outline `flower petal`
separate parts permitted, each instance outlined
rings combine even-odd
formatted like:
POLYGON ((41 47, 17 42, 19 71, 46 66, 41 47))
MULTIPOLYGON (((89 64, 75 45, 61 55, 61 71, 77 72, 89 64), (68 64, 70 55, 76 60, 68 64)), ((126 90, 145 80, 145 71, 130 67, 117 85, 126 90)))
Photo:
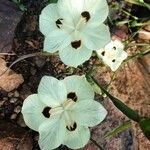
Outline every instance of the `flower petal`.
POLYGON ((49 120, 45 121, 39 128, 40 137, 39 140, 39 144, 41 149, 44 150, 49 150, 54 149, 58 147, 62 144, 64 139, 65 139, 65 131, 66 129, 64 121, 62 120, 60 116, 52 116, 49 120))
POLYGON ((107 114, 107 112, 105 108, 99 103, 93 100, 87 100, 85 101, 80 101, 76 102, 76 103, 73 108, 73 117, 76 122, 82 125, 90 127, 94 126, 102 122, 106 116, 107 114))
POLYGON ((46 119, 42 113, 43 109, 44 109, 45 105, 41 102, 40 101, 37 94, 33 94, 33 95, 28 96, 24 101, 22 109, 22 112, 24 120, 27 126, 36 131, 38 131, 39 126, 43 123, 46 119))
POLYGON ((47 36, 48 34, 49 36, 50 32, 55 31, 53 30, 58 30, 58 27, 56 25, 56 21, 60 18, 58 12, 57 13, 58 7, 57 9, 57 4, 50 4, 44 8, 41 13, 39 20, 39 24, 40 30, 43 34, 47 36))
POLYGON ((80 65, 86 61, 90 58, 92 54, 92 50, 85 48, 87 47, 82 46, 79 48, 77 49, 73 48, 70 44, 69 46, 65 48, 60 51, 59 52, 60 57, 63 63, 64 63, 69 66, 76 67, 79 65, 80 65))
POLYGON ((99 58, 103 60, 104 63, 108 65, 111 69, 112 71, 116 71, 124 60, 127 58, 127 53, 123 50, 124 48, 124 46, 120 41, 116 40, 115 41, 111 41, 108 45, 105 46, 105 48, 101 49, 97 51, 96 51, 99 58))
POLYGON ((90 14, 90 21, 91 23, 96 22, 98 22, 100 25, 103 21, 104 22, 108 15, 108 5, 106 1, 106 0, 75 0, 59 0, 58 2, 58 6, 60 14, 66 18, 66 16, 68 21, 71 17, 72 18, 74 23, 76 24, 79 20, 81 17, 81 13, 84 12, 89 12, 90 14))
POLYGON ((109 30, 107 26, 103 24, 101 24, 101 25, 97 27, 93 27, 93 28, 89 25, 84 28, 84 30, 82 30, 81 35, 84 45, 88 48, 94 50, 100 50, 98 49, 102 48, 111 41, 110 34, 109 30))
POLYGON ((86 127, 77 125, 77 127, 75 131, 70 131, 66 130, 66 139, 63 144, 72 149, 76 149, 84 147, 88 142, 90 138, 90 132, 88 128, 86 127))
POLYGON ((99 24, 103 23, 106 19, 108 15, 109 11, 108 5, 106 0, 83 0, 85 1, 84 4, 84 11, 88 11, 89 12, 91 17, 89 21, 92 23, 93 21, 93 23, 98 22, 99 24))
POLYGON ((60 49, 61 49, 69 45, 71 40, 70 37, 70 35, 66 32, 64 31, 66 30, 54 30, 56 31, 52 31, 49 35, 45 37, 44 44, 44 51, 48 51, 47 52, 53 53, 59 50, 60 49))
POLYGON ((59 14, 67 20, 67 22, 71 23, 72 22, 77 23, 78 19, 81 17, 81 13, 83 9, 84 5, 84 0, 59 0, 58 3, 59 14))
POLYGON ((48 106, 52 107, 60 105, 64 100, 66 100, 67 93, 66 88, 64 83, 60 81, 53 77, 45 76, 41 79, 41 81, 38 88, 38 94, 40 98, 40 100, 48 106))
POLYGON ((80 76, 75 75, 67 77, 63 80, 61 81, 66 85, 67 91, 67 93, 75 92, 77 96, 77 102, 79 99, 79 101, 81 100, 94 99, 94 94, 93 90, 90 85, 86 80, 85 76, 80 76))

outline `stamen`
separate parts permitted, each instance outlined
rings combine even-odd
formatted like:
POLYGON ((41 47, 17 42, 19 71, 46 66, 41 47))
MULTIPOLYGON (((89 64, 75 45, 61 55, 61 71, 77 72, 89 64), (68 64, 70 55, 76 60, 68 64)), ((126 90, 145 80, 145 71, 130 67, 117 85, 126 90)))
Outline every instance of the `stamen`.
POLYGON ((67 130, 71 131, 75 131, 77 127, 77 126, 76 122, 73 122, 75 123, 70 126, 66 126, 67 130))
POLYGON ((67 94, 67 99, 71 99, 72 100, 75 102, 77 101, 77 97, 76 93, 72 92, 71 92, 67 94))
POLYGON ((90 13, 87 11, 85 11, 81 13, 81 16, 86 19, 86 22, 88 22, 91 17, 90 18, 90 13))
POLYGON ((57 27, 60 29, 62 25, 62 22, 60 22, 64 19, 61 18, 59 19, 55 22, 57 27))
POLYGON ((71 42, 71 46, 76 49, 78 49, 81 45, 81 40, 77 41, 75 41, 71 42))
POLYGON ((43 113, 44 117, 49 118, 50 116, 50 112, 51 108, 49 107, 45 107, 43 110, 42 115, 43 113))

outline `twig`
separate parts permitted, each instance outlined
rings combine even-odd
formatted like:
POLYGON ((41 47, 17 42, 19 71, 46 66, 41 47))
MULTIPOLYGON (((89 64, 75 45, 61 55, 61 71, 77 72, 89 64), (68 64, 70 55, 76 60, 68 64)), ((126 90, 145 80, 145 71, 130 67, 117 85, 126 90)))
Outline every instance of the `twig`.
POLYGON ((17 63, 25 59, 37 56, 50 56, 55 55, 55 53, 53 54, 45 52, 38 52, 36 53, 35 53, 24 55, 20 57, 11 64, 1 75, 0 73, 0 77, 4 75, 8 70, 12 68, 12 66, 13 66, 17 63))
POLYGON ((6 55, 13 56, 17 54, 13 53, 0 53, 0 55, 6 55))

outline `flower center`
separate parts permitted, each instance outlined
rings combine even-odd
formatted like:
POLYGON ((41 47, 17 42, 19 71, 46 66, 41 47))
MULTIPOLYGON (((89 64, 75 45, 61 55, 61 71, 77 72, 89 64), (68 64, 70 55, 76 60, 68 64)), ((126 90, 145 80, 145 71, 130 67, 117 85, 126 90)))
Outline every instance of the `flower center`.
POLYGON ((54 108, 48 107, 48 106, 43 109, 42 114, 43 114, 45 118, 49 118, 54 115, 62 115, 63 118, 65 122, 67 130, 72 131, 74 131, 77 127, 77 125, 75 121, 73 120, 72 115, 72 109, 71 109, 73 105, 74 105, 77 100, 77 96, 75 92, 71 92, 67 94, 67 100, 66 100, 61 104, 59 106, 53 107, 54 108))
POLYGON ((63 19, 61 18, 60 18, 55 22, 57 27, 60 29, 62 27, 63 23, 62 24, 63 19))
POLYGON ((76 49, 78 49, 81 45, 81 40, 77 40, 79 41, 75 41, 71 42, 71 46, 76 49))

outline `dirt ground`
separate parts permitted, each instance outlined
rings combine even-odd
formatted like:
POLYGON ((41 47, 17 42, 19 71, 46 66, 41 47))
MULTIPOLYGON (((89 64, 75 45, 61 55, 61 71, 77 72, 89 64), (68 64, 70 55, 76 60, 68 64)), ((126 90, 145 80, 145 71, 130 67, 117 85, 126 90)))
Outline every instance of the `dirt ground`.
MULTIPOLYGON (((37 56, 31 58, 25 59, 14 65, 11 69, 17 73, 22 75, 24 82, 15 90, 8 92, 0 89, 0 150, 40 150, 38 146, 38 133, 31 130, 25 125, 21 111, 22 104, 25 98, 32 93, 36 93, 39 82, 43 75, 48 75, 53 76, 59 79, 62 79, 67 76, 74 74, 81 75, 88 72, 96 61, 99 65, 99 60, 93 55, 90 60, 84 63, 83 65, 72 71, 62 63, 58 56, 52 56, 48 57, 42 56, 37 56)), ((143 116, 150 117, 150 57, 149 55, 142 58, 130 60, 129 62, 123 64, 117 72, 115 78, 110 86, 110 90, 111 94, 123 100, 127 105, 136 110, 143 116)), ((132 122, 132 126, 128 129, 111 138, 103 138, 105 134, 112 130, 129 119, 117 109, 115 107, 108 98, 103 98, 96 95, 96 99, 102 103, 108 111, 109 113, 107 117, 103 122, 103 123, 91 129, 92 137, 95 141, 102 146, 104 150, 150 150, 150 143, 147 138, 145 138, 142 132, 139 128, 136 123, 132 122)), ((11 52, 17 55, 3 57, 6 61, 8 66, 14 61, 21 56, 42 51, 43 47, 43 35, 40 33, 38 23, 38 17, 42 9, 47 4, 47 0, 42 2, 39 0, 35 2, 31 0, 28 4, 28 10, 22 14, 22 16, 15 30, 11 52)), ((101 64, 97 70, 95 77, 100 84, 105 85, 111 81, 112 73, 109 68, 101 64)), ((97 150, 98 148, 90 141, 87 146, 81 150, 97 150)), ((136 52, 136 47, 132 47, 127 50, 130 55, 136 52)), ((59 149, 67 150, 68 148, 61 146, 59 149)), ((139 42, 141 40, 135 39, 139 42)))

